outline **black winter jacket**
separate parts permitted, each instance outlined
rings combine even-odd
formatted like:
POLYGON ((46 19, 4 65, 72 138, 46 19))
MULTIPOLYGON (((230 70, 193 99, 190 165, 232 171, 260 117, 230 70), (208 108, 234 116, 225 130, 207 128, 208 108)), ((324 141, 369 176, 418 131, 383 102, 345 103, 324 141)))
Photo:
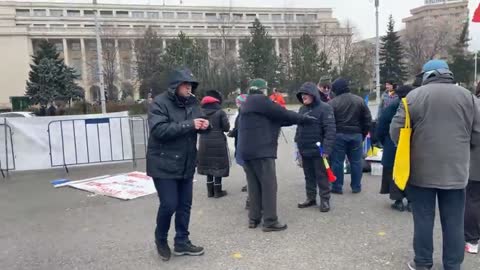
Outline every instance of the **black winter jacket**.
POLYGON ((400 104, 400 100, 398 99, 391 104, 383 110, 381 115, 378 120, 376 130, 376 135, 379 141, 383 146, 382 165, 387 168, 393 168, 396 154, 397 147, 396 146, 390 137, 390 126, 391 122, 397 111, 400 104))
POLYGON ((237 151, 242 159, 246 161, 267 158, 277 158, 278 140, 281 126, 290 126, 304 121, 305 117, 295 112, 287 110, 279 105, 270 100, 266 95, 254 93, 249 95, 247 100, 242 106, 240 114, 239 127, 239 134, 238 138, 237 151))
POLYGON ((314 98, 314 102, 309 105, 305 105, 300 108, 299 113, 303 115, 309 115, 319 119, 319 123, 310 124, 297 127, 295 138, 300 154, 304 157, 310 158, 315 157, 320 157, 320 153, 316 143, 320 142, 325 154, 330 155, 335 144, 336 130, 334 114, 331 106, 321 100, 319 91, 317 89, 315 83, 305 83, 300 89, 297 95, 298 100, 302 103, 302 94, 308 94, 314 98))
POLYGON ((342 80, 337 80, 332 86, 332 90, 335 94, 337 96, 328 103, 333 107, 335 117, 337 133, 355 134, 359 133, 366 137, 371 128, 372 118, 370 110, 361 97, 351 94, 346 81, 342 80))
POLYGON ((156 96, 150 106, 148 116, 148 121, 150 129, 150 134, 147 153, 147 174, 153 178, 164 179, 190 179, 194 176, 196 164, 197 144, 197 130, 195 130, 193 119, 204 117, 196 98, 192 96, 188 98, 179 98, 175 93, 178 86, 184 82, 190 82, 193 86, 192 90, 194 90, 198 84, 191 73, 188 69, 174 71, 172 75, 168 91, 156 96))
POLYGON ((210 175, 216 177, 225 177, 229 176, 229 161, 227 141, 224 133, 229 131, 230 125, 227 115, 221 108, 220 103, 214 103, 212 104, 206 104, 202 106, 202 109, 209 121, 211 126, 210 130, 200 135, 198 155, 198 165, 197 170, 200 175, 210 175))

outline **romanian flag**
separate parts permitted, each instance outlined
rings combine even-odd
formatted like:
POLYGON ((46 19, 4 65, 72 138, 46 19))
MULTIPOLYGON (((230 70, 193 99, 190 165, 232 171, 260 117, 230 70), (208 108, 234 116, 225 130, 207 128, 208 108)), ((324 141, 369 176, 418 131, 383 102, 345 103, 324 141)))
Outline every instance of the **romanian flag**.
MULTIPOLYGON (((334 174, 332 169, 331 168, 327 159, 322 157, 324 165, 326 169, 328 181, 331 183, 335 182, 337 178, 336 177, 334 174)), ((317 146, 320 152, 321 157, 323 154, 323 150, 320 142, 317 142, 317 146)))
POLYGON ((473 16, 472 21, 473 22, 480 23, 480 3, 479 5, 476 9, 473 16))

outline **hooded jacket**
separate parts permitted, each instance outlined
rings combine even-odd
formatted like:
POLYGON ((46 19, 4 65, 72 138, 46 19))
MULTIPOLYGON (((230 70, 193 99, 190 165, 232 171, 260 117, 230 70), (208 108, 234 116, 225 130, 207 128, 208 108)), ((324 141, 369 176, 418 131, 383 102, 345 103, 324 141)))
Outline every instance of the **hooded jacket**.
POLYGON ((320 142, 325 154, 330 155, 334 147, 336 131, 335 120, 332 107, 321 100, 319 92, 316 85, 310 82, 303 84, 297 94, 297 99, 303 104, 302 94, 307 94, 313 97, 313 103, 309 105, 303 105, 298 112, 303 115, 309 115, 319 119, 319 122, 311 124, 299 126, 297 128, 295 138, 300 154, 305 158, 309 158, 320 157, 320 153, 316 143, 320 142))
POLYGON ((227 115, 221 108, 220 101, 216 98, 207 95, 201 102, 203 111, 210 123, 211 129, 204 133, 200 134, 199 140, 198 161, 198 165, 197 170, 200 175, 210 175, 216 177, 225 177, 229 176, 229 160, 226 136, 224 133, 229 131, 230 125, 227 115))
MULTIPOLYGON (((479 113, 477 107, 477 101, 469 91, 454 84, 454 79, 452 73, 441 73, 424 81, 422 86, 409 93, 406 98, 408 103, 411 120, 412 134, 410 150, 411 164, 409 184, 420 187, 443 189, 464 189, 469 177, 470 151, 475 141, 475 131, 480 130, 478 121, 474 122, 479 113)), ((390 134, 394 143, 398 144, 400 130, 405 124, 405 109, 402 102, 390 126, 390 134)))
POLYGON ((336 133, 357 134, 359 133, 366 137, 370 129, 372 118, 370 110, 361 97, 351 94, 346 80, 342 79, 337 79, 332 85, 332 90, 336 96, 329 103, 333 108, 336 124, 336 133))
POLYGON ((148 117, 148 122, 150 130, 150 134, 147 153, 147 174, 153 178, 162 179, 192 179, 195 172, 197 148, 196 150, 197 138, 197 131, 195 128, 193 120, 197 118, 205 118, 195 97, 182 98, 176 95, 176 91, 179 85, 185 82, 192 83, 192 91, 196 90, 198 83, 189 69, 180 69, 174 71, 170 76, 170 81, 168 90, 161 94, 155 97, 149 108, 148 117))

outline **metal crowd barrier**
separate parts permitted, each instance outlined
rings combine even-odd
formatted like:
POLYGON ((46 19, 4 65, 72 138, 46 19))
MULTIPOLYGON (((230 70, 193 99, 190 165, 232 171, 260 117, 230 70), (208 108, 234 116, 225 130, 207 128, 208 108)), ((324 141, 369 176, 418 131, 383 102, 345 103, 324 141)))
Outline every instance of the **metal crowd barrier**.
POLYGON ((137 160, 146 158, 147 145, 148 139, 148 127, 146 119, 139 116, 131 116, 127 117, 116 117, 85 119, 79 119, 59 120, 51 121, 48 125, 49 148, 51 167, 64 167, 68 174, 70 166, 106 163, 113 162, 132 161, 135 168, 137 164, 137 160))
POLYGON ((14 171, 16 167, 15 162, 15 155, 13 141, 13 136, 11 127, 7 123, 6 118, 3 118, 3 123, 0 123, 0 139, 3 134, 4 138, 0 142, 0 171, 4 179, 7 175, 8 177, 9 171, 14 171))

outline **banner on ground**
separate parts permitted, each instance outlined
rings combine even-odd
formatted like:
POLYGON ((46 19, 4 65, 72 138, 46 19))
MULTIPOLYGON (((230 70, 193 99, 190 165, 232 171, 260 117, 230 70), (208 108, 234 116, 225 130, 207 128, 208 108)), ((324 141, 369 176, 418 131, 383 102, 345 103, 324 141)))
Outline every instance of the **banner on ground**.
POLYGON ((156 190, 152 178, 148 176, 143 172, 131 172, 128 173, 90 180, 82 181, 83 180, 77 181, 67 184, 67 186, 101 195, 112 197, 124 200, 130 200, 156 193, 156 190))

